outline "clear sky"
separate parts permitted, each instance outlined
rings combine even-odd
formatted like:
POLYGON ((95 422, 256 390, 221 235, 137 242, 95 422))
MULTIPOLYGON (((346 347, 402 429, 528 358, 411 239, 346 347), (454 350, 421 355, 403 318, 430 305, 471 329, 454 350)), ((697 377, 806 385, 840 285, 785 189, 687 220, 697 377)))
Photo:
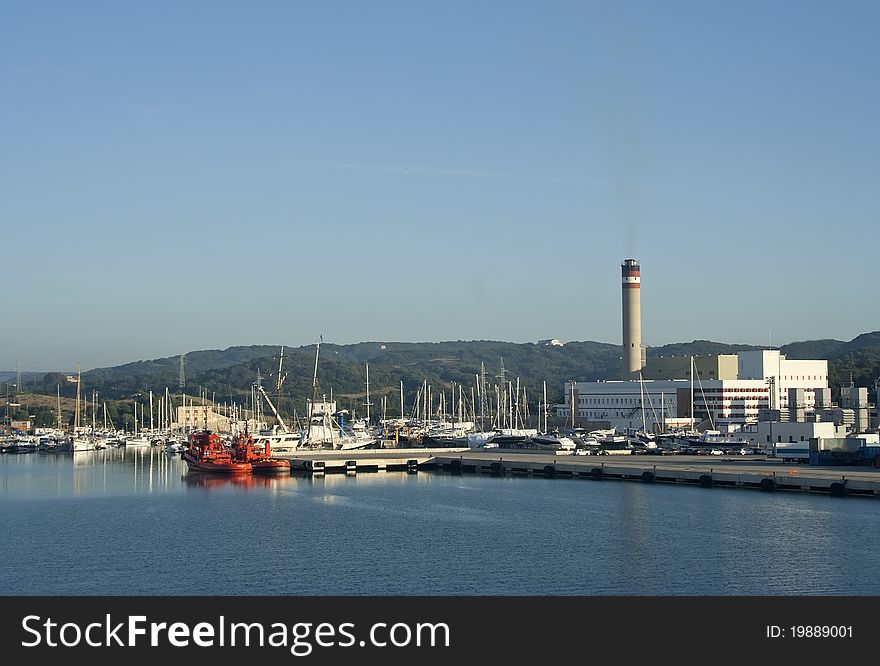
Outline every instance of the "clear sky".
POLYGON ((643 342, 650 346, 695 339, 762 344, 831 337, 845 340, 878 328, 878 242, 880 4, 872 0, 723 2, 418 1, 78 1, 0 0, 0 223, 4 292, 0 369, 88 368, 235 345, 327 342, 564 339, 620 343, 620 262, 630 256, 642 262, 643 342))

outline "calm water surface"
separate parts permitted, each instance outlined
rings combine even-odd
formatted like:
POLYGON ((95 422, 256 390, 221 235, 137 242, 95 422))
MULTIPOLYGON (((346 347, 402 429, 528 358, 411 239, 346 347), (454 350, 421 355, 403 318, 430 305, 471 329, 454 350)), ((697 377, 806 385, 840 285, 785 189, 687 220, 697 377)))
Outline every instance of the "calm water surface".
POLYGON ((59 454, 0 455, 0 593, 7 595, 267 595, 271 594, 388 595, 565 595, 578 594, 701 595, 880 594, 880 581, 872 574, 874 554, 880 551, 880 504, 877 500, 656 484, 391 473, 278 478, 189 476, 183 461, 154 448, 59 454))

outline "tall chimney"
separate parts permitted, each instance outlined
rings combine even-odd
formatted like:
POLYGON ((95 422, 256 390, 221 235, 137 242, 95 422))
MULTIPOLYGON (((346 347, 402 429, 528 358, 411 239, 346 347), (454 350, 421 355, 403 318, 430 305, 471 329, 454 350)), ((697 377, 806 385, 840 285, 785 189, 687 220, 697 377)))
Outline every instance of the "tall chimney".
POLYGON ((621 265, 622 273, 622 304, 623 324, 622 328, 624 352, 623 357, 623 378, 631 377, 642 369, 640 300, 640 267, 637 259, 625 259, 621 265))

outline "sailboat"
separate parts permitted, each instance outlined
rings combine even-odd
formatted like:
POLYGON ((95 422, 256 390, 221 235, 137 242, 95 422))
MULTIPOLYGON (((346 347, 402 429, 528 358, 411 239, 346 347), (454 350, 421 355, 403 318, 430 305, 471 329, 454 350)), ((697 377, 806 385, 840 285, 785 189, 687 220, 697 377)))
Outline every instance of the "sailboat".
POLYGON ((553 433, 549 433, 547 424, 548 412, 546 384, 546 380, 543 384, 543 429, 541 426, 541 412, 539 412, 538 417, 539 434, 535 435, 530 438, 531 447, 546 450, 559 451, 557 450, 574 451, 576 448, 576 443, 572 438, 562 435, 557 432, 553 433))
POLYGON ((135 401, 134 406, 134 432, 133 436, 125 439, 125 446, 129 447, 151 446, 151 440, 142 434, 138 435, 138 427, 137 404, 135 401))
MULTIPOLYGON (((635 452, 643 452, 657 448, 656 435, 649 431, 646 413, 646 398, 650 403, 650 394, 645 390, 644 381, 641 371, 639 371, 638 376, 640 388, 640 405, 642 426, 640 430, 628 431, 627 440, 635 452)), ((651 408, 654 418, 654 423, 659 425, 659 420, 654 410, 653 403, 651 403, 651 408)))
POLYGON ((320 403, 316 403, 317 385, 317 373, 321 338, 319 338, 316 350, 316 356, 312 387, 312 397, 308 404, 308 420, 306 429, 301 433, 301 447, 316 448, 327 448, 337 450, 349 450, 367 448, 374 446, 379 442, 379 438, 370 434, 364 429, 355 429, 345 423, 346 410, 337 411, 335 401, 328 401, 324 395, 320 403))
MULTIPOLYGON (((270 432, 261 432, 253 438, 255 447, 259 449, 271 450, 276 453, 292 453, 300 447, 301 441, 301 434, 290 429, 283 419, 267 393, 260 383, 256 383, 254 386, 266 401, 275 417, 277 422, 270 432)), ((277 399, 280 407, 281 392, 286 375, 282 374, 284 349, 282 345, 279 360, 278 376, 276 382, 276 389, 277 399)))
POLYGON ((77 384, 74 428, 71 440, 71 452, 95 450, 95 445, 92 436, 84 435, 80 432, 81 385, 81 369, 79 364, 77 364, 77 384))

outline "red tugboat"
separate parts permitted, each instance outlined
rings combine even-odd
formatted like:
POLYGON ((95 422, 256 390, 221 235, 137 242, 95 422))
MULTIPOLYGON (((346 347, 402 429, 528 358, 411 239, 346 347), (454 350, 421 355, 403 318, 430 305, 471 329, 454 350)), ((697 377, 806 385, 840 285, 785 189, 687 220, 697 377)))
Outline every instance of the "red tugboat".
POLYGON ((233 454, 222 442, 219 436, 206 430, 201 432, 191 433, 189 440, 189 446, 182 456, 190 471, 213 472, 228 474, 235 474, 250 473, 252 469, 251 462, 234 459, 233 454))
POLYGON ((270 446, 267 440, 262 450, 257 450, 252 436, 246 433, 237 435, 233 442, 233 460, 249 463, 254 473, 290 473, 290 460, 271 458, 270 446))

